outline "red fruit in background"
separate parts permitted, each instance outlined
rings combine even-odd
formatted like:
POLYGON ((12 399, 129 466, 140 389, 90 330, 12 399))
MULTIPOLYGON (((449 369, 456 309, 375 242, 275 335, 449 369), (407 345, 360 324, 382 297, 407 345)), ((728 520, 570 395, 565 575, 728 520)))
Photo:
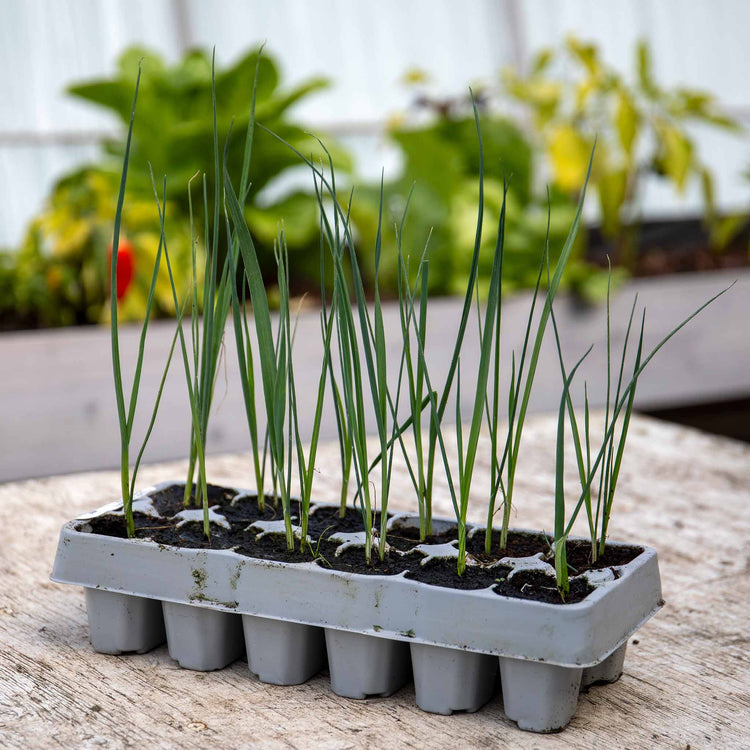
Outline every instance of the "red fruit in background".
MULTIPOLYGON (((126 239, 121 237, 119 243, 117 261, 116 296, 118 301, 124 297, 133 279, 135 263, 135 255, 133 245, 126 239)), ((110 243, 108 250, 108 275, 111 274, 112 244, 110 243)))

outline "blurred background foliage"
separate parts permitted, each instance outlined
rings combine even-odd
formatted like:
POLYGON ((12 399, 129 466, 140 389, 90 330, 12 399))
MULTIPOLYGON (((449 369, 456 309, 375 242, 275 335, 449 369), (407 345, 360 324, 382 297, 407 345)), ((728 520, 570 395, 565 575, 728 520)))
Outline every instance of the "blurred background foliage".
MULTIPOLYGON (((50 326, 99 322, 106 319, 109 258, 116 198, 139 61, 143 62, 123 219, 123 234, 133 249, 134 275, 121 299, 122 319, 137 319, 143 312, 161 229, 148 168, 151 163, 160 193, 163 174, 168 180, 167 233, 178 283, 187 289, 190 273, 190 248, 188 180, 205 173, 209 206, 213 205, 215 181, 213 162, 212 60, 206 51, 194 50, 172 66, 151 50, 132 47, 121 56, 114 78, 73 85, 70 94, 111 110, 123 124, 123 137, 106 141, 101 160, 64 177, 55 186, 43 211, 32 221, 19 252, 2 256, 0 264, 0 318, 9 315, 28 326, 50 326)), ((279 222, 286 219, 286 235, 294 265, 304 274, 318 269, 317 209, 309 194, 294 190, 277 199, 262 199, 261 193, 288 170, 299 166, 299 159, 287 147, 260 129, 255 130, 251 185, 246 212, 267 268, 274 267, 273 244, 279 222)), ((318 158, 323 154, 319 145, 287 112, 294 103, 327 85, 326 81, 316 77, 288 90, 282 86, 274 59, 264 52, 259 66, 256 113, 257 119, 302 152, 318 158)), ((221 150, 231 125, 233 134, 227 153, 228 171, 239 180, 258 50, 254 50, 230 67, 216 70, 217 123, 221 150)), ((199 255, 203 252, 203 191, 200 178, 192 181, 195 220, 194 233, 199 255)), ((155 312, 158 317, 175 314, 168 280, 165 275, 156 291, 155 312)), ((329 144, 340 170, 349 170, 349 156, 334 144, 329 144)))
POLYGON ((512 100, 522 105, 531 119, 535 147, 544 154, 553 184, 567 195, 575 197, 583 185, 590 153, 596 138, 596 152, 592 173, 592 187, 598 201, 602 233, 612 244, 612 260, 632 269, 638 241, 639 201, 646 178, 652 175, 667 181, 679 193, 683 193, 691 180, 700 181, 704 206, 704 220, 715 248, 720 250, 730 237, 729 226, 735 222, 733 217, 720 218, 715 214, 714 181, 709 166, 703 163, 688 129, 689 124, 698 123, 735 133, 741 130, 739 124, 722 113, 713 96, 707 92, 683 87, 667 90, 658 85, 653 76, 650 50, 644 42, 637 43, 634 52, 634 68, 631 83, 604 62, 596 46, 571 37, 558 49, 543 49, 536 57, 527 76, 520 76, 512 69, 503 70, 503 89, 512 100))
MULTIPOLYGON (((426 244, 428 249, 430 289, 435 294, 459 293, 466 288, 466 274, 474 245, 479 195, 479 158, 477 132, 470 97, 439 101, 419 94, 416 104, 422 115, 427 115, 425 124, 417 126, 395 117, 387 133, 402 153, 403 164, 400 176, 384 185, 387 219, 383 240, 382 283, 395 284, 396 232, 389 227, 399 224, 408 200, 408 210, 401 240, 406 253, 412 257, 414 270, 426 244)), ((480 116, 484 156, 485 213, 480 256, 480 292, 489 279, 505 183, 508 187, 503 278, 510 289, 535 286, 546 236, 549 208, 551 256, 558 256, 576 212, 576 202, 554 187, 548 194, 534 190, 535 153, 529 140, 512 120, 493 114, 481 94, 476 101, 480 116)), ((364 248, 374 246, 378 215, 379 185, 356 191, 352 214, 364 248)), ((579 247, 570 261, 568 283, 583 284, 595 272, 582 261, 579 247)), ((415 84, 421 80, 418 72, 410 74, 415 84)))
MULTIPOLYGON (((621 276, 631 271, 639 240, 639 203, 645 179, 655 175, 682 192, 693 179, 701 182, 705 222, 715 251, 726 245, 747 220, 747 215, 716 216, 711 169, 701 161, 688 127, 693 122, 737 133, 739 126, 723 114, 710 94, 686 88, 665 90, 654 80, 648 47, 637 45, 632 83, 605 64, 595 46, 570 38, 557 49, 543 50, 525 76, 506 69, 498 87, 475 88, 485 152, 485 223, 479 273, 487 280, 505 182, 508 186, 504 277, 510 289, 534 286, 549 221, 550 255, 557 257, 572 221, 594 140, 596 144, 590 191, 600 210, 599 232, 621 276)), ((144 61, 122 229, 132 251, 133 276, 124 286, 120 304, 124 320, 141 316, 160 234, 148 168, 151 163, 158 184, 168 175, 167 238, 178 281, 186 288, 190 272, 188 180, 205 173, 209 206, 214 195, 211 55, 196 49, 171 66, 151 50, 132 48, 122 55, 113 78, 71 86, 70 94, 110 110, 127 126, 139 61, 144 61)), ((450 294, 462 289, 473 245, 478 197, 478 145, 470 97, 443 99, 429 95, 429 81, 421 71, 410 71, 405 78, 413 92, 414 108, 391 118, 385 136, 402 157, 400 171, 386 180, 381 291, 395 293, 396 226, 409 200, 402 242, 415 267, 429 237, 430 285, 434 294, 450 294)), ((32 221, 19 251, 0 255, 0 327, 34 327, 106 321, 109 253, 116 196, 125 143, 123 137, 106 141, 101 159, 64 177, 55 186, 43 211, 32 221)), ((273 243, 283 219, 296 291, 318 290, 318 214, 311 182, 307 190, 283 179, 301 164, 298 157, 272 136, 256 128, 246 215, 269 280, 274 276, 273 243)), ((313 159, 323 158, 321 147, 289 111, 294 104, 328 85, 317 77, 289 89, 283 86, 273 56, 264 51, 258 73, 257 120, 313 159)), ((216 70, 216 102, 220 149, 231 125, 233 134, 227 154, 229 173, 239 178, 258 50, 253 50, 232 66, 216 70)), ((365 270, 371 262, 378 221, 380 184, 364 184, 354 190, 351 215, 365 270)), ((588 231, 580 233, 569 267, 568 283, 581 297, 600 297, 607 283, 600 267, 586 260, 588 231)), ((324 138, 343 183, 353 182, 351 157, 333 138, 324 138)), ((202 253, 202 180, 192 180, 196 244, 202 253)), ((157 289, 156 315, 169 317, 174 311, 166 277, 157 289)))

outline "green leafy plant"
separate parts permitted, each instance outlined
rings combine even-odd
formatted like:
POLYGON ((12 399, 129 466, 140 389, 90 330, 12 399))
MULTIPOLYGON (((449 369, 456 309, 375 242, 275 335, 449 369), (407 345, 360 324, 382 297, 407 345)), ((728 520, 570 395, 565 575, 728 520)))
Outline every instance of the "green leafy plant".
MULTIPOLYGON (((324 385, 327 366, 330 371, 340 441, 346 439, 349 445, 341 447, 343 485, 340 515, 345 515, 344 495, 352 465, 357 479, 357 492, 365 534, 365 553, 367 565, 371 564, 374 543, 375 493, 370 486, 369 474, 380 464, 380 525, 377 548, 380 559, 384 559, 387 548, 388 497, 396 442, 413 423, 415 410, 402 424, 398 424, 398 408, 406 356, 405 349, 401 354, 397 383, 393 392, 387 380, 385 333, 377 275, 374 290, 373 316, 369 310, 350 222, 352 200, 343 208, 337 194, 333 156, 321 143, 328 158, 329 178, 309 159, 280 137, 276 136, 311 168, 320 211, 321 249, 327 244, 334 265, 332 306, 330 312, 326 310, 326 290, 322 281, 321 294, 324 304, 321 320, 324 337, 325 360, 319 383, 324 385), (380 450, 370 464, 367 442, 367 421, 364 395, 368 389, 375 414, 380 450), (341 390, 334 378, 328 351, 335 322, 341 390), (356 308, 352 305, 348 278, 344 263, 347 258, 350 265, 356 308), (368 388, 363 385, 365 369, 362 364, 362 353, 365 361, 368 388), (333 215, 329 217, 325 198, 330 201, 333 215)), ((379 271, 382 233, 378 230, 375 243, 375 270, 379 271)), ((321 280, 326 278, 324 257, 321 253, 321 280)), ((322 393, 319 388, 316 424, 319 419, 322 393)), ((423 400, 420 411, 435 397, 432 393, 423 400)), ((383 196, 381 183, 379 214, 382 222, 383 196)), ((303 518, 306 511, 303 503, 303 518)))
MULTIPOLYGON (((500 549, 506 548, 512 505, 516 470, 524 425, 542 343, 552 304, 573 250, 582 210, 583 194, 561 252, 553 279, 547 279, 547 292, 530 352, 532 326, 545 262, 549 262, 548 233, 543 261, 538 271, 518 367, 513 353, 512 375, 507 398, 509 421, 507 437, 502 448, 499 434, 500 388, 500 339, 501 321, 500 306, 505 253, 505 210, 501 211, 496 235, 493 268, 483 322, 477 298, 480 356, 478 381, 468 438, 465 444, 460 429, 457 433, 459 458, 458 481, 454 481, 443 451, 441 426, 456 374, 459 370, 461 348, 476 288, 484 215, 484 129, 479 127, 479 113, 475 107, 475 123, 479 146, 479 201, 475 229, 474 251, 465 294, 461 321, 446 381, 434 408, 427 451, 426 472, 419 466, 409 470, 418 498, 420 517, 420 535, 423 539, 431 533, 431 503, 436 453, 440 447, 459 526, 459 573, 463 572, 465 564, 465 528, 472 474, 483 414, 489 430, 493 460, 491 466, 491 487, 488 509, 485 551, 490 555, 492 523, 497 510, 497 497, 502 495, 503 520, 500 538, 500 549)), ((419 323, 410 310, 419 350, 425 350, 426 285, 421 295, 419 323)), ((414 293, 403 295, 408 286, 399 235, 399 291, 402 310, 407 299, 407 310, 414 300, 414 293)), ((424 377, 431 391, 426 361, 421 358, 419 377, 424 377)), ((456 396, 456 423, 461 426, 460 391, 456 396)), ((402 326, 405 350, 409 347, 408 324, 402 321, 402 326)), ((411 396, 421 387, 410 373, 409 385, 411 396)), ((422 457, 421 430, 416 428, 417 456, 422 457)), ((425 285, 426 263, 420 267, 425 285)))
MULTIPOLYGON (((496 459, 492 469, 492 484, 485 541, 485 551, 490 553, 492 520, 496 512, 497 491, 501 491, 503 513, 500 540, 500 549, 506 549, 513 501, 513 494, 522 436, 545 331, 552 311, 552 306, 574 245, 580 224, 586 190, 594 154, 593 149, 589 161, 587 177, 579 199, 578 207, 552 276, 547 275, 547 290, 530 351, 529 347, 535 309, 544 267, 549 268, 549 241, 545 240, 543 258, 538 274, 524 336, 524 341, 517 368, 514 354, 512 360, 512 373, 508 391, 508 432, 501 459, 497 461, 497 451, 493 452, 496 459), (528 354, 528 370, 525 369, 528 354)), ((498 385, 494 383, 494 416, 490 423, 490 431, 493 436, 493 448, 498 449, 497 433, 498 385)), ((495 378, 500 370, 495 366, 495 378)))
POLYGON ((598 199, 603 234, 614 243, 614 258, 628 265, 633 262, 639 223, 639 202, 646 176, 657 176, 666 180, 681 194, 692 179, 699 179, 703 192, 705 220, 710 227, 716 225, 713 178, 709 167, 702 162, 686 125, 696 122, 731 132, 740 131, 739 124, 722 112, 714 97, 703 91, 679 87, 670 90, 659 86, 654 76, 649 46, 641 40, 635 48, 635 78, 633 84, 605 62, 595 45, 570 36, 559 49, 543 49, 536 55, 528 76, 520 76, 511 68, 503 72, 506 93, 531 111, 538 145, 546 154, 555 188, 567 194, 576 196, 582 188, 593 141, 597 137, 597 153, 591 174, 591 185, 598 199))
MULTIPOLYGON (((424 539, 432 533, 432 500, 437 452, 439 446, 455 512, 460 520, 461 513, 444 446, 441 426, 459 367, 460 357, 478 276, 484 214, 484 148, 478 110, 474 104, 473 111, 478 150, 479 199, 476 218, 474 242, 461 316, 452 356, 445 382, 440 393, 433 389, 424 352, 426 345, 426 324, 429 284, 428 263, 425 259, 427 245, 418 268, 414 291, 409 288, 409 275, 403 248, 406 213, 410 205, 411 192, 406 203, 397 234, 398 285, 404 361, 407 368, 407 382, 417 456, 419 463, 415 471, 408 460, 408 453, 402 448, 416 492, 420 519, 420 539, 424 539), (426 385, 430 407, 429 435, 425 454, 421 425, 415 415, 423 389, 426 385), (415 318, 414 306, 415 292, 421 278, 420 319, 415 318), (416 369, 413 362, 409 341, 413 328, 417 352, 416 369), (426 468, 423 462, 426 454, 426 468)), ((432 240, 432 231, 427 234, 429 246, 432 240)))
MULTIPOLYGON (((474 251, 476 206, 479 201, 478 184, 480 166, 476 146, 476 130, 470 97, 435 102, 417 90, 415 117, 393 118, 387 136, 399 150, 403 161, 402 172, 385 186, 387 200, 385 226, 399 224, 404 205, 409 204, 409 218, 397 240, 395 233, 382 232, 381 284, 395 290, 398 284, 397 241, 405 247, 423 246, 425 237, 431 234, 429 287, 432 294, 463 294, 470 280, 467 275, 474 251)), ((497 225, 503 205, 505 209, 505 239, 503 284, 507 289, 534 288, 539 255, 532 250, 542 246, 545 239, 548 201, 551 213, 550 238, 551 253, 557 257, 575 213, 575 201, 554 188, 549 197, 534 193, 536 155, 527 137, 511 119, 496 114, 487 107, 487 97, 480 92, 476 104, 483 117, 483 208, 489 221, 497 225)), ((373 246, 377 228, 379 193, 377 186, 357 190, 352 205, 352 217, 363 247, 373 246)), ((487 295, 494 255, 494 239, 486 235, 479 246, 478 282, 483 297, 487 295)), ((570 262, 569 284, 581 288, 590 282, 594 269, 582 262, 578 245, 570 262)))
MULTIPOLYGON (((212 152, 215 127, 222 142, 231 129, 247 130, 250 120, 248 97, 255 88, 255 116, 305 154, 320 153, 316 140, 290 117, 290 107, 329 85, 323 78, 311 78, 291 88, 282 89, 278 67, 271 55, 258 49, 251 50, 230 66, 216 69, 213 84, 211 54, 202 50, 192 50, 174 65, 168 65, 153 50, 131 47, 120 59, 118 72, 113 78, 72 86, 70 91, 73 95, 104 107, 123 117, 123 93, 132 77, 136 61, 143 59, 144 79, 139 120, 134 131, 134 156, 139 163, 151 163, 157 174, 168 173, 172 182, 183 185, 198 171, 203 169, 203 155, 212 152), (212 89, 215 88, 216 112, 212 117, 212 89)), ((315 244, 317 233, 317 215, 314 198, 298 190, 284 193, 275 201, 263 193, 281 174, 298 165, 296 158, 275 139, 261 131, 254 133, 253 179, 248 184, 244 211, 259 252, 261 267, 272 275, 275 271, 274 243, 279 219, 287 217, 287 242, 293 257, 298 251, 295 266, 304 266, 306 251, 315 244)), ((245 143, 240 139, 229 139, 224 157, 230 174, 241 174, 245 160, 245 143)), ((222 186, 222 181, 207 173, 207 188, 210 200, 222 186)), ((348 156, 333 143, 340 169, 348 167, 348 156)), ((119 154, 122 144, 116 140, 107 143, 107 153, 119 154)), ((182 216, 187 216, 188 206, 183 198, 180 207, 182 216)), ((312 263, 309 269, 314 279, 318 264, 312 263)), ((143 175, 144 190, 148 190, 147 175, 143 175)))
MULTIPOLYGON (((171 65, 153 50, 132 46, 121 55, 113 77, 72 85, 69 94, 114 113, 127 130, 132 84, 140 63, 143 67, 139 98, 139 116, 133 126, 130 144, 130 175, 121 220, 121 235, 133 248, 134 278, 120 304, 120 320, 141 320, 149 294, 150 276, 160 239, 159 222, 154 216, 148 163, 157 175, 168 174, 172 185, 186 185, 195 174, 205 172, 204 158, 213 149, 211 54, 203 50, 193 50, 171 65)), ((0 314, 28 325, 49 326, 107 322, 108 254, 114 216, 111 196, 116 193, 126 140, 119 136, 105 140, 102 158, 63 177, 54 187, 43 211, 31 222, 21 247, 11 260, 17 269, 12 297, 0 284, 0 314)), ((292 153, 263 131, 257 134, 252 183, 248 184, 243 209, 258 249, 261 268, 268 277, 275 273, 274 245, 277 225, 282 216, 288 218, 287 241, 298 282, 303 287, 318 278, 315 251, 317 239, 317 208, 314 196, 301 190, 278 187, 278 178, 299 163, 292 153)), ((216 70, 216 124, 221 141, 228 133, 235 115, 234 128, 246 128, 250 116, 246 108, 257 69, 257 110, 264 123, 307 154, 320 153, 316 142, 295 120, 289 108, 328 85, 322 78, 312 78, 292 87, 282 87, 278 66, 271 56, 252 50, 233 64, 216 70)), ((203 267, 204 238, 203 215, 194 217, 199 243, 191 242, 188 192, 177 191, 166 208, 170 216, 173 276, 181 289, 191 280, 193 250, 197 253, 199 274, 203 267)), ((167 279, 159 277, 151 311, 155 317, 175 316, 174 301, 167 279)), ((230 143, 225 158, 231 174, 241 174, 245 145, 238 140, 230 143)), ((337 144, 331 143, 340 170, 348 169, 349 158, 337 144)), ((206 187, 210 204, 216 193, 216 176, 207 172, 206 187)), ((202 309, 202 280, 199 282, 198 306, 202 309)))
POLYGON ((296 547, 291 515, 291 501, 289 472, 285 470, 286 460, 292 461, 285 440, 285 423, 287 418, 288 396, 288 365, 291 354, 290 347, 288 298, 282 294, 279 315, 279 326, 276 338, 274 336, 268 300, 261 276, 256 248, 244 218, 240 202, 232 186, 229 174, 225 169, 224 175, 226 200, 232 225, 232 237, 240 252, 231 259, 235 268, 239 268, 239 258, 243 259, 245 276, 249 289, 261 368, 262 384, 272 467, 283 510, 287 546, 291 551, 296 547))
MULTIPOLYGON (((228 237, 232 238, 231 255, 233 266, 237 267, 239 258, 243 257, 252 300, 262 377, 262 384, 267 417, 267 430, 274 483, 274 494, 279 493, 283 515, 287 548, 291 551, 295 549, 295 536, 299 536, 301 553, 309 547, 307 530, 327 377, 330 368, 329 353, 334 318, 331 312, 321 315, 323 338, 323 355, 309 447, 306 454, 301 432, 293 358, 294 323, 291 316, 289 289, 289 260, 284 231, 280 232, 276 250, 279 303, 277 332, 274 338, 266 292, 257 273, 257 257, 249 234, 241 216, 239 201, 226 174, 227 200, 232 221, 233 231, 228 227, 228 237), (300 492, 300 523, 296 531, 292 522, 291 491, 293 454, 296 454, 300 492)), ((263 510, 263 470, 259 468, 257 414, 253 401, 247 401, 254 387, 250 352, 248 326, 235 289, 234 295, 235 317, 235 331, 242 330, 240 372, 249 420, 255 455, 256 477, 259 482, 259 507, 263 510)))
MULTIPOLYGON (((14 272, 13 296, 0 292, 0 318, 29 327, 75 325, 107 322, 109 318, 109 268, 112 252, 112 230, 117 208, 110 197, 118 192, 120 173, 113 160, 107 167, 85 167, 63 178, 54 188, 45 208, 30 224, 20 249, 6 258, 14 272)), ((129 178, 126 199, 120 216, 119 261, 128 260, 131 265, 131 277, 126 285, 122 284, 122 269, 118 286, 120 321, 142 320, 150 294, 151 272, 154 266, 160 243, 159 222, 155 215, 152 196, 135 189, 129 178)), ((176 277, 182 281, 190 277, 191 254, 187 216, 180 216, 175 203, 171 201, 166 208, 173 219, 172 263, 176 277)), ((176 313, 167 279, 162 274, 157 281, 151 309, 153 317, 173 317, 176 313)), ((131 155, 131 178, 135 167, 134 159, 131 155)))
MULTIPOLYGON (((398 272, 397 281, 399 316, 402 337, 403 357, 407 377, 405 385, 409 404, 414 450, 413 462, 401 436, 399 441, 405 463, 415 492, 419 518, 420 540, 424 541, 431 531, 432 499, 429 485, 422 419, 422 403, 428 390, 426 370, 423 360, 419 355, 419 346, 424 347, 427 335, 429 272, 429 263, 426 257, 428 241, 422 256, 413 289, 408 289, 411 278, 402 243, 403 221, 397 232, 398 272), (418 316, 413 324, 414 300, 419 299, 418 316), (411 331, 413 325, 415 332, 413 337, 411 331)), ((408 202, 403 215, 405 220, 408 202)))

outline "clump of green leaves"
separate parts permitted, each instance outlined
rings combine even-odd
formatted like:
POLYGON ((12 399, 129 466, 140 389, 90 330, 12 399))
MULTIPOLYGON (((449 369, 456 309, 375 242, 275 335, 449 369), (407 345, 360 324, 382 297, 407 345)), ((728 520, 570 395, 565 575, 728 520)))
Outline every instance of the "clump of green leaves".
MULTIPOLYGON (((589 160, 587 177, 580 196, 576 213, 551 278, 548 273, 544 303, 533 335, 533 345, 529 348, 534 327, 534 318, 544 267, 549 268, 549 231, 545 242, 544 251, 533 294, 520 357, 516 365, 515 353, 512 354, 511 380, 507 388, 508 420, 508 431, 501 455, 498 435, 499 385, 499 353, 496 354, 490 412, 488 397, 487 418, 492 444, 491 488, 485 536, 485 551, 488 555, 491 550, 492 523, 497 509, 497 498, 501 496, 503 513, 500 537, 500 550, 506 549, 509 530, 517 466, 525 421, 532 391, 542 344, 556 294, 559 288, 576 239, 581 219, 584 200, 593 158, 593 150, 589 160)), ((498 331, 498 349, 500 344, 498 331)))
MULTIPOLYGON (((516 467, 524 423, 542 341, 552 303, 574 243, 582 206, 581 202, 558 263, 553 279, 548 281, 545 303, 537 328, 527 370, 526 359, 543 265, 538 274, 518 371, 513 357, 513 369, 508 398, 509 430, 503 449, 500 444, 499 423, 500 397, 500 344, 502 283, 505 249, 505 203, 500 211, 487 298, 483 313, 476 292, 479 252, 482 242, 484 212, 483 143, 478 111, 475 106, 475 123, 479 147, 479 202, 476 221, 474 251, 458 334, 444 388, 432 402, 426 474, 409 466, 409 472, 419 497, 420 535, 423 540, 431 531, 431 509, 436 455, 439 448, 458 525, 458 574, 464 573, 466 562, 466 525, 470 492, 481 431, 485 417, 489 429, 492 454, 491 485, 485 546, 490 553, 492 523, 495 513, 498 493, 502 493, 504 512, 500 548, 506 547, 516 467), (461 410, 460 361, 462 343, 475 295, 477 299, 479 350, 478 373, 468 433, 464 441, 461 410), (458 469, 456 478, 446 454, 441 424, 456 377, 456 412, 458 469)), ((415 290, 410 289, 402 249, 399 243, 399 290, 404 348, 410 364, 410 331, 414 330, 419 357, 417 369, 407 364, 409 394, 412 404, 416 403, 423 381, 431 393, 432 387, 427 363, 424 357, 427 295, 425 277, 427 264, 421 261, 418 275, 423 285, 418 319, 414 310, 415 290)), ((421 430, 416 428, 417 456, 422 453, 421 430)))
MULTIPOLYGON (((552 256, 556 258, 575 214, 576 201, 555 188, 549 196, 534 190, 534 179, 539 159, 528 138, 513 120, 495 113, 488 105, 488 96, 483 92, 447 100, 429 97, 421 82, 415 83, 415 117, 392 118, 386 135, 402 155, 402 171, 384 185, 388 197, 384 226, 400 225, 404 206, 409 205, 409 220, 401 227, 400 238, 388 230, 382 234, 383 255, 380 284, 395 291, 398 284, 398 243, 404 248, 421 248, 430 234, 430 270, 428 282, 431 295, 463 294, 470 283, 477 283, 483 299, 488 292, 495 250, 494 234, 484 234, 479 245, 475 282, 469 277, 474 270, 470 260, 475 251, 477 205, 480 201, 489 224, 497 226, 502 208, 505 212, 505 227, 503 284, 507 290, 533 288, 537 273, 539 251, 546 239, 548 202, 551 210, 550 241, 552 256), (482 116, 483 157, 480 165, 476 136, 474 104, 482 116), (480 168, 483 176, 481 197, 479 193, 480 168)), ((378 224, 379 186, 373 184, 356 190, 351 213, 363 249, 373 246, 378 224)), ((592 280, 595 269, 582 261, 580 243, 574 248, 566 281, 580 288, 592 280)), ((373 266, 363 260, 364 269, 371 274, 373 266)))
MULTIPOLYGON (((232 306, 241 382, 253 452, 259 508, 264 510, 265 445, 269 452, 275 502, 281 499, 287 549, 295 549, 295 536, 299 535, 301 552, 307 547, 307 527, 327 378, 332 371, 329 352, 334 320, 335 300, 330 312, 326 308, 324 286, 323 293, 324 308, 321 317, 324 350, 309 449, 306 456, 301 432, 293 356, 294 325, 290 311, 289 255, 285 229, 280 229, 274 249, 279 304, 276 331, 274 335, 267 292, 263 283, 257 250, 244 215, 243 206, 249 190, 250 167, 254 146, 259 62, 258 62, 245 140, 239 197, 233 188, 225 158, 224 169, 224 186, 226 205, 226 234, 232 279, 242 268, 252 304, 266 418, 266 427, 262 461, 258 412, 255 400, 255 375, 252 346, 244 295, 240 296, 235 284, 231 283, 232 306), (300 527, 296 533, 292 521, 291 493, 293 457, 296 453, 300 489, 300 527)), ((321 243, 321 267, 323 263, 323 249, 321 243)))
POLYGON ((510 68, 503 73, 506 92, 531 111, 539 145, 546 152, 555 188, 566 194, 577 195, 584 183, 593 142, 597 138, 597 152, 591 179, 600 206, 602 231, 607 238, 614 241, 616 260, 627 265, 633 263, 637 240, 639 203, 646 175, 657 176, 666 180, 681 194, 692 179, 699 180, 703 190, 704 216, 709 228, 717 225, 711 169, 701 159, 687 128, 690 123, 699 123, 731 132, 739 132, 739 124, 722 112, 714 97, 707 92, 680 87, 669 90, 659 85, 655 79, 649 47, 643 40, 634 47, 635 76, 632 84, 605 62, 597 46, 570 36, 559 49, 544 49, 538 53, 527 76, 522 77, 510 68))
MULTIPOLYGON (((199 318, 199 278, 197 265, 191 183, 193 178, 188 182, 188 195, 192 251, 191 255, 192 269, 189 299, 191 306, 191 332, 189 349, 183 332, 181 319, 177 322, 191 414, 191 424, 188 467, 184 493, 184 506, 190 506, 193 500, 203 508, 203 527, 206 538, 210 535, 207 482, 205 461, 208 427, 225 327, 231 300, 231 285, 235 282, 231 272, 230 258, 226 256, 219 273, 219 229, 221 221, 221 207, 219 191, 215 191, 212 224, 209 218, 207 180, 204 173, 203 184, 205 263, 203 271, 203 316, 199 318), (193 494, 196 466, 198 473, 198 483, 193 494)), ((216 93, 215 85, 212 89, 214 174, 217 181, 220 173, 220 158, 216 109, 216 93)), ((172 268, 167 257, 170 282, 175 308, 179 309, 178 292, 172 268)), ((165 212, 160 210, 161 238, 166 249, 165 212)), ((158 204, 158 195, 151 170, 152 186, 158 204)), ((164 182, 164 201, 166 205, 166 176, 164 182)))
POLYGON ((232 243, 236 243, 239 254, 232 257, 233 267, 239 267, 239 258, 243 260, 245 277, 249 290, 261 369, 261 378, 266 417, 271 464, 281 501, 284 517, 287 546, 291 551, 295 547, 293 526, 291 519, 291 502, 289 472, 285 470, 286 460, 291 461, 285 438, 285 424, 287 419, 289 358, 291 354, 289 327, 288 297, 282 296, 279 313, 278 333, 274 336, 268 300, 260 270, 256 248, 242 213, 241 205, 232 185, 229 174, 225 171, 224 178, 226 200, 231 221, 232 243))
MULTIPOLYGON (((134 45, 122 53, 111 76, 72 85, 69 94, 112 113, 123 126, 123 133, 104 141, 102 152, 93 162, 63 176, 53 188, 43 210, 31 221, 19 251, 0 260, 0 264, 13 267, 13 287, 3 284, 0 267, 0 319, 31 326, 53 326, 107 322, 109 285, 107 261, 114 211, 111 195, 117 191, 126 145, 132 158, 125 202, 120 215, 121 235, 133 247, 134 278, 119 306, 120 320, 142 321, 160 236, 159 223, 154 213, 148 163, 157 176, 168 174, 171 185, 186 185, 194 175, 204 173, 210 206, 224 181, 205 169, 205 155, 212 153, 214 134, 212 110, 212 56, 210 50, 194 49, 170 64, 155 50, 134 45), (129 131, 132 85, 142 62, 143 74, 140 84, 138 117, 129 131)), ((298 164, 296 157, 265 132, 257 133, 253 175, 242 204, 258 248, 261 267, 268 276, 275 272, 274 244, 277 224, 282 217, 288 217, 287 242, 297 278, 316 279, 317 211, 313 195, 298 189, 268 191, 269 186, 298 164)), ((216 122, 221 141, 233 126, 244 129, 249 123, 248 98, 257 74, 257 111, 263 122, 305 153, 320 153, 316 142, 294 116, 292 106, 326 88, 327 81, 317 76, 287 87, 274 57, 255 48, 227 66, 215 66, 216 122)), ((199 275, 203 266, 205 218, 200 211, 194 218, 197 231, 189 233, 189 193, 175 190, 169 202, 171 261, 178 290, 191 282, 191 250, 197 251, 199 275)), ((150 312, 155 317, 177 316, 168 279, 159 277, 150 312)), ((225 157, 230 173, 240 175, 245 155, 242 138, 230 143, 225 157)), ((341 146, 330 141, 340 170, 348 169, 350 159, 341 146)), ((203 308, 202 283, 198 291, 199 310, 203 308)))

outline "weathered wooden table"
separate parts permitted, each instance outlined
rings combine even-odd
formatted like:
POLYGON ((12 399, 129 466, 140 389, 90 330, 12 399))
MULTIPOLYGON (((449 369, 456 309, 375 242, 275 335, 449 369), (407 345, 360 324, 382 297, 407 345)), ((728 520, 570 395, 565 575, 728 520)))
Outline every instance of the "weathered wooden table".
MULTIPOLYGON (((435 748, 439 747, 568 748, 750 748, 750 676, 748 646, 750 605, 750 446, 638 417, 633 423, 612 528, 612 537, 652 545, 659 551, 666 607, 630 641, 624 676, 615 686, 593 687, 581 696, 578 713, 564 733, 546 736, 522 733, 504 717, 500 695, 476 714, 446 717, 422 713, 415 705, 411 686, 390 698, 356 702, 333 695, 324 674, 297 688, 262 685, 241 661, 217 673, 197 673, 179 669, 162 647, 146 655, 117 657, 94 654, 88 642, 83 593, 79 589, 53 584, 48 580, 60 527, 65 520, 117 497, 118 477, 114 472, 78 475, 0 485, 0 746, 14 748, 83 747, 156 747, 435 748)), ((517 494, 516 525, 541 528, 551 527, 555 419, 537 416, 528 422, 517 494)), ((251 472, 247 456, 211 458, 211 481, 247 486, 251 472)), ((331 444, 321 452, 315 495, 335 501, 337 447, 331 444)), ((141 483, 182 476, 181 463, 144 468, 141 483)), ((392 497, 393 508, 411 509, 408 479, 398 474, 392 497)), ((474 519, 481 520, 481 502, 475 503, 474 519)), ((449 515, 449 503, 443 499, 438 510, 449 515)))

